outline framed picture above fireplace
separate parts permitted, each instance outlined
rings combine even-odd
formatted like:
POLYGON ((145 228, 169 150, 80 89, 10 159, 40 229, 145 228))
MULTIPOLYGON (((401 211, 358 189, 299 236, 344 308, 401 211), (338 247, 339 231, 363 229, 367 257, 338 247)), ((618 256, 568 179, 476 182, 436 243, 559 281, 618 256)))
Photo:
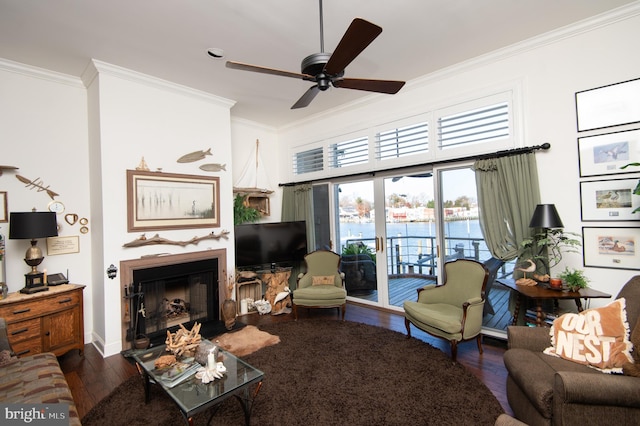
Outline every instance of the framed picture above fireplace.
POLYGON ((128 215, 127 226, 128 232, 140 231, 220 227, 220 193, 218 177, 177 174, 132 170, 127 170, 127 210, 128 215))

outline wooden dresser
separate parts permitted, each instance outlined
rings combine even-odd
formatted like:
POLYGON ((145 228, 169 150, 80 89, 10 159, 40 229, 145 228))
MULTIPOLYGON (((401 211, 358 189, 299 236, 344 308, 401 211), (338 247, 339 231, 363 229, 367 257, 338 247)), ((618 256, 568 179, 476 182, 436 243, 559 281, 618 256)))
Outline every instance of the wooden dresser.
POLYGON ((31 294, 11 293, 4 299, 0 301, 0 317, 4 318, 7 324, 7 334, 13 350, 19 357, 45 352, 53 352, 57 357, 73 349, 78 349, 82 356, 84 345, 83 293, 84 285, 70 284, 62 285, 49 287, 49 290, 31 294))

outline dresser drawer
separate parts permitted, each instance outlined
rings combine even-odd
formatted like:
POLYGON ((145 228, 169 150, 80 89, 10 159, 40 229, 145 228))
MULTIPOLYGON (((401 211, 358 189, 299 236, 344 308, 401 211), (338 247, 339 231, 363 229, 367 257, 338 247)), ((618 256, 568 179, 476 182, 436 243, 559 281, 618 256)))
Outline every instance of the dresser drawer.
POLYGON ((12 346, 19 342, 37 337, 39 338, 41 333, 41 318, 34 318, 34 319, 8 324, 7 329, 8 338, 12 346))
POLYGON ((28 340, 25 340, 15 344, 12 344, 12 348, 15 354, 19 357, 27 356, 42 353, 42 341, 40 337, 28 340))
POLYGON ((41 316, 80 304, 81 292, 75 291, 44 297, 42 297, 32 300, 0 307, 0 317, 6 318, 8 322, 14 322, 30 318, 41 316))

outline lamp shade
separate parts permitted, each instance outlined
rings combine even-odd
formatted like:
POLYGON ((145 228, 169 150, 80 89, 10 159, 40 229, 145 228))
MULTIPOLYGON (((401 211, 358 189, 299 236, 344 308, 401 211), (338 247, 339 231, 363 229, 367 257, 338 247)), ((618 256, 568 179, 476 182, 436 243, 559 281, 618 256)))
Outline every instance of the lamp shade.
POLYGON ((536 207, 529 226, 532 228, 545 228, 549 229, 554 228, 563 228, 563 224, 557 211, 554 204, 540 204, 536 206, 536 207))
POLYGON ((55 212, 12 212, 10 215, 10 226, 9 239, 36 239, 57 236, 57 221, 55 212))

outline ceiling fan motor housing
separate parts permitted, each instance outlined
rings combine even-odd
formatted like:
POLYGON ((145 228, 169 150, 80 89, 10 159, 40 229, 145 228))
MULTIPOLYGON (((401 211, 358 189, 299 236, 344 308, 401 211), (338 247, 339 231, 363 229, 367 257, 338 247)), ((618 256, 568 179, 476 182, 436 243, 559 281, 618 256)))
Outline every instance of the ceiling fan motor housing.
POLYGON ((335 78, 341 78, 344 74, 344 70, 336 75, 328 75, 323 72, 324 68, 331 57, 331 53, 321 52, 323 53, 318 53, 312 54, 303 59, 301 66, 301 73, 315 76, 316 81, 320 90, 323 91, 328 89, 335 78))

